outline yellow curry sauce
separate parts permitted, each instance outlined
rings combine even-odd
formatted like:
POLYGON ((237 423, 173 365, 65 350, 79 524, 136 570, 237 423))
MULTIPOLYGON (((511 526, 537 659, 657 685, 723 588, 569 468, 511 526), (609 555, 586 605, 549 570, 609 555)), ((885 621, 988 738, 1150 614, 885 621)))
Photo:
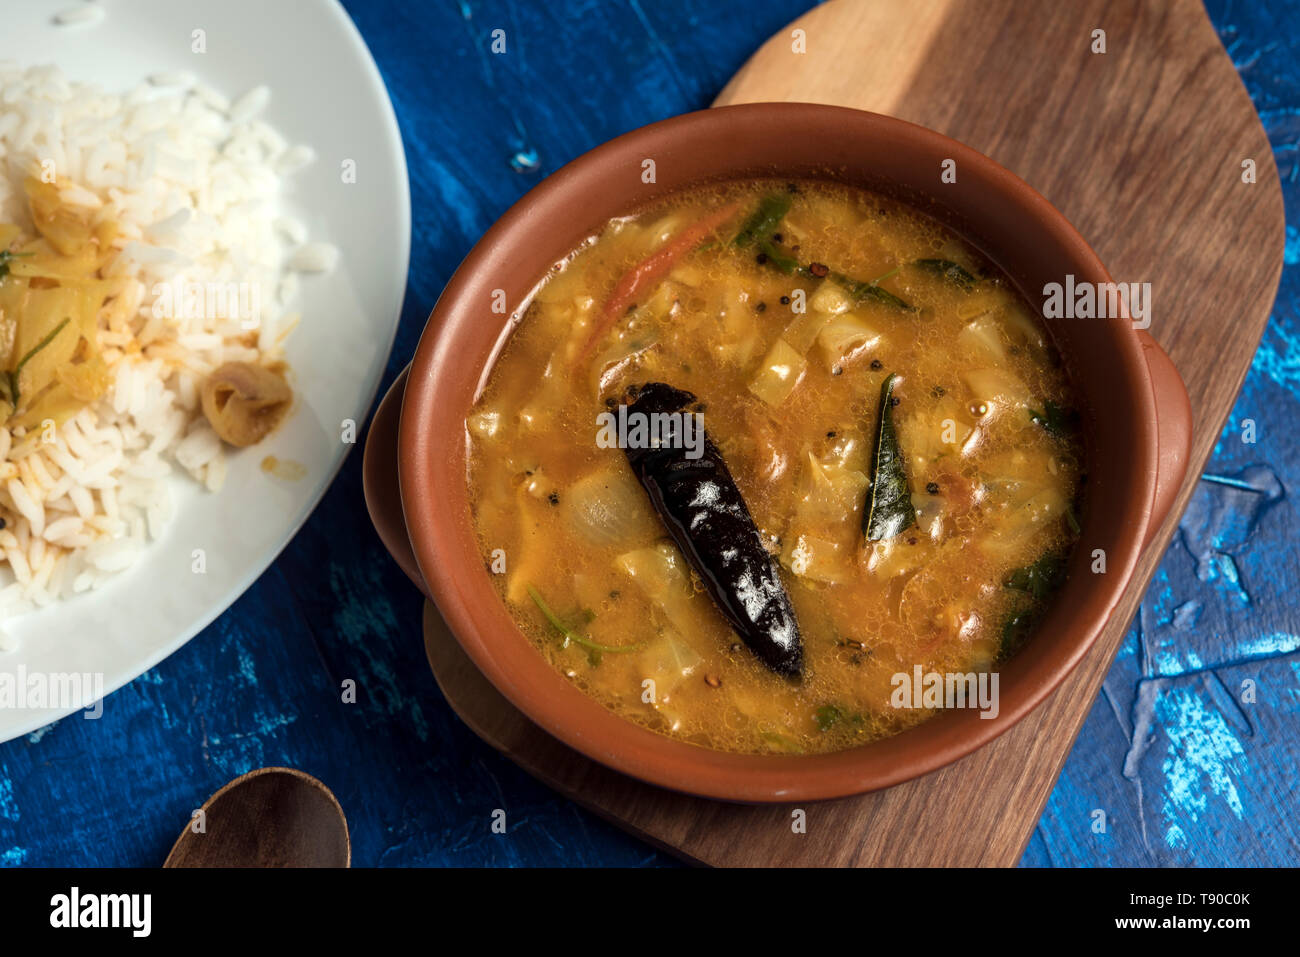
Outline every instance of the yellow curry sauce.
POLYGON ((0 223, 0 401, 8 427, 31 429, 46 421, 59 425, 85 405, 103 395, 109 386, 109 369, 102 352, 99 334, 101 313, 107 313, 110 325, 124 323, 136 304, 124 293, 130 280, 104 277, 102 271, 119 252, 114 246, 120 228, 112 220, 95 221, 91 210, 64 204, 59 196, 63 184, 47 183, 30 176, 24 185, 37 236, 25 241, 19 225, 0 223))
POLYGON ((630 720, 686 741, 726 751, 807 753, 840 750, 898 732, 933 712, 890 705, 896 674, 988 671, 1023 643, 1078 532, 1074 504, 1084 472, 1068 380, 1033 310, 983 257, 936 222, 890 199, 830 184, 759 182, 695 190, 613 222, 545 277, 467 422, 473 515, 483 555, 511 613, 549 661, 580 688, 630 720), (724 458, 769 551, 776 559, 803 638, 803 676, 793 680, 769 670, 738 638, 665 530, 621 450, 599 445, 597 415, 614 408, 627 385, 665 382, 697 396, 704 426, 724 458), (872 542, 864 532, 887 380, 889 407, 911 506, 907 529, 872 542), (676 243, 686 249, 622 308, 629 274, 676 243), (613 300, 617 316, 601 321, 613 300))

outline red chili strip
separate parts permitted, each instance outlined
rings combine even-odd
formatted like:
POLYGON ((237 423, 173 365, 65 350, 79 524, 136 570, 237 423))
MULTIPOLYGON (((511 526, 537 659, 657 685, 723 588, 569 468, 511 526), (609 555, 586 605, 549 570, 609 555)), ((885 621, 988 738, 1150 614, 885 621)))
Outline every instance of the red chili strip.
POLYGON ((660 283, 680 260, 723 224, 734 216, 739 208, 740 203, 733 203, 712 212, 685 229, 624 274, 605 303, 597 322, 578 356, 579 365, 589 359, 596 346, 617 321, 640 296, 660 283))

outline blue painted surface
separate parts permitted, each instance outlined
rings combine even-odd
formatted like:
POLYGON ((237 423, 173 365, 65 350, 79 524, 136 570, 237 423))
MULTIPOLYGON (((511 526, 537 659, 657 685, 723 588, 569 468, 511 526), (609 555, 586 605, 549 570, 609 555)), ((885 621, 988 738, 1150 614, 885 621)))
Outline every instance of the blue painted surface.
MULTIPOLYGON (((423 660, 419 599, 382 551, 362 508, 359 452, 352 455, 316 513, 273 566, 232 608, 185 648, 108 700, 101 721, 69 719, 0 747, 0 865, 152 865, 160 863, 192 809, 231 777, 267 763, 300 766, 331 785, 348 813, 357 865, 664 865, 672 861, 540 786, 464 729, 442 699, 423 660), (493 836, 488 823, 494 808, 508 811, 509 836, 493 836), (347 677, 357 681, 358 702, 341 704, 338 689, 347 677)), ((1294 422, 1300 413, 1300 237, 1288 227, 1288 265, 1269 330, 1201 485, 1070 758, 1024 857, 1024 865, 1296 863, 1300 855, 1291 784, 1300 765, 1300 627, 1294 601, 1300 522, 1288 492, 1300 478, 1294 422), (1241 441, 1245 419, 1254 420, 1258 442, 1241 441), (1255 682, 1256 703, 1241 703, 1245 680, 1255 682), (1098 808, 1106 814, 1106 833, 1092 831, 1098 808)), ((808 6, 804 0, 749 0, 742 11, 710 0, 406 3, 348 0, 387 80, 406 139, 415 219, 407 303, 385 386, 412 353, 429 307, 461 257, 500 213, 544 174, 617 133, 708 103, 754 47, 808 6), (491 30, 506 30, 508 54, 487 53, 491 30)), ((1283 175, 1289 219, 1300 201, 1300 76, 1293 30, 1300 8, 1211 1, 1209 10, 1261 113, 1283 175)))
MULTIPOLYGON (((1300 549, 1300 519, 1290 492, 1300 481, 1300 443, 1293 425, 1300 410, 1300 242, 1294 225, 1288 225, 1284 273, 1270 322, 1238 399, 1177 533, 1070 757, 1022 861, 1023 865, 1294 865, 1300 862, 1300 827, 1295 814, 1294 782, 1300 762, 1300 621, 1295 590, 1300 549), (1091 826, 1098 808, 1107 815, 1107 833, 1094 833, 1091 826)), ((1300 214, 1300 70, 1296 58, 1296 4, 1249 4, 1210 0, 1207 9, 1260 114, 1281 174, 1288 224, 1300 214)))

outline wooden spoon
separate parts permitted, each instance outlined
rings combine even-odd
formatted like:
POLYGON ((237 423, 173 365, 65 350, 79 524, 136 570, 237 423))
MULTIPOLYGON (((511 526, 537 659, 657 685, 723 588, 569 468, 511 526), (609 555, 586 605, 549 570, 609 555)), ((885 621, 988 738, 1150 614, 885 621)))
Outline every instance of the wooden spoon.
POLYGON ((269 767, 252 771, 229 782, 211 797, 177 839, 164 863, 164 868, 215 867, 350 867, 350 840, 345 815, 331 790, 311 775, 286 767, 269 767), (202 821, 203 830, 195 832, 196 821, 202 821))

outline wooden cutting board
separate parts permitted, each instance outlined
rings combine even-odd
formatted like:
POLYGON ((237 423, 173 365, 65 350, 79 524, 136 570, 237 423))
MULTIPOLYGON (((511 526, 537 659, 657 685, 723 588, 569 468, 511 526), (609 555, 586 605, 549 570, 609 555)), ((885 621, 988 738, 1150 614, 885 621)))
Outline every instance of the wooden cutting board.
MULTIPOLYGON (((1197 0, 1044 3, 1034 0, 834 0, 803 15, 767 42, 723 90, 716 105, 785 99, 841 105, 887 113, 940 131, 985 153, 1017 173, 1054 203, 1090 241, 1117 280, 1153 283, 1153 334, 1171 356, 1187 384, 1196 423, 1189 476, 1197 476, 1213 448, 1266 324, 1281 271, 1284 236, 1282 197, 1270 146, 1244 87, 1197 0), (1246 160, 1254 161, 1256 183, 1241 179, 1246 160)), ((1172 518, 1143 558, 1128 592, 1088 657, 1047 702, 1003 737, 952 766, 884 792, 806 807, 807 834, 792 833, 792 806, 733 806, 663 791, 611 772, 567 748, 523 717, 472 666, 431 605, 425 608, 425 637, 429 660, 446 698, 475 732, 546 783, 624 828, 689 860, 718 865, 1013 865, 1018 861, 1143 593, 1177 525, 1172 518)), ((1182 512, 1195 481, 1188 478, 1174 511, 1182 512)))

